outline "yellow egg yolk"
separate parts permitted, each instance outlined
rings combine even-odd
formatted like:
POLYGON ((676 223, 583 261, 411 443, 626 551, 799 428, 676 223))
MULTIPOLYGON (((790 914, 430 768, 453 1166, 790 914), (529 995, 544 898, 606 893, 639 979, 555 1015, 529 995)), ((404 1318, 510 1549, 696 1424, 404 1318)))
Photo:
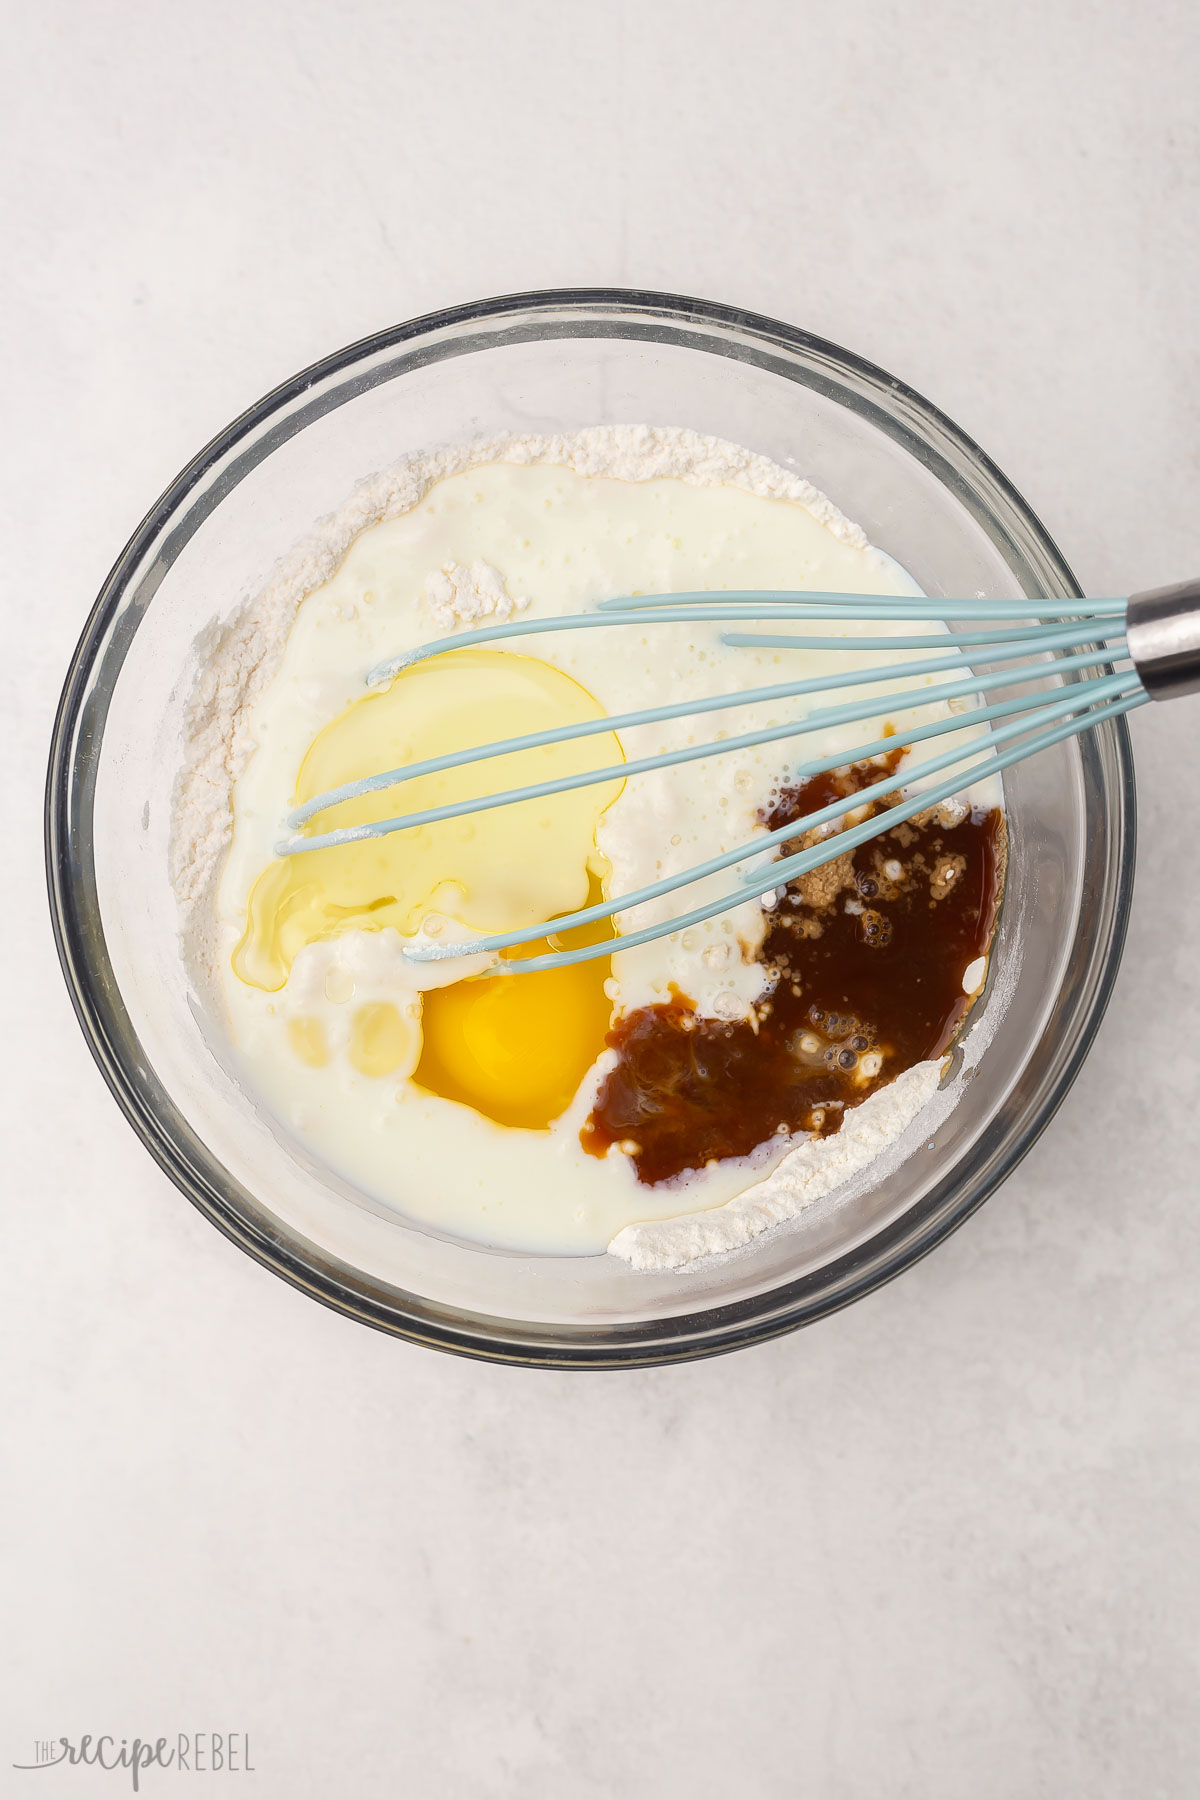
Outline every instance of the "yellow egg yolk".
MULTIPOLYGON (((285 986, 293 960, 303 946, 351 930, 395 928, 411 936, 431 910, 482 932, 507 932, 553 919, 599 898, 603 865, 595 844, 597 822, 624 785, 617 780, 276 860, 259 877, 250 893, 246 931, 233 956, 234 971, 247 984, 274 992, 285 986)), ((603 989, 611 965, 604 957, 590 963, 526 975, 479 977, 426 992, 422 1007, 422 1048, 413 1079, 430 1091, 474 1107, 505 1125, 542 1129, 565 1108, 603 1044, 611 1010, 603 989)), ((545 662, 505 652, 466 648, 402 670, 385 690, 357 701, 313 739, 297 778, 297 803, 366 775, 518 735, 604 718, 603 709, 579 683, 545 662)), ((588 738, 527 750, 427 776, 326 808, 303 828, 311 836, 619 764, 623 759, 616 735, 605 731, 588 738)), ((350 1061, 361 1073, 383 1075, 404 1067, 391 1008, 374 1007, 356 1021, 350 1061)), ((517 958, 613 935, 605 924, 513 950, 517 958)), ((314 1065, 323 1055, 324 1036, 307 1023, 292 1039, 295 1052, 314 1065)))
MULTIPOLYGON (((476 978, 426 993, 423 1008, 423 1052, 413 1080, 435 1093, 468 1104, 505 1125, 543 1129, 566 1108, 603 1045, 613 1009, 603 986, 611 972, 611 960, 606 957, 554 970, 476 978)), ((513 949, 509 956, 523 958, 612 938, 611 924, 607 920, 513 949)), ((597 884, 591 899, 600 898, 597 884)))

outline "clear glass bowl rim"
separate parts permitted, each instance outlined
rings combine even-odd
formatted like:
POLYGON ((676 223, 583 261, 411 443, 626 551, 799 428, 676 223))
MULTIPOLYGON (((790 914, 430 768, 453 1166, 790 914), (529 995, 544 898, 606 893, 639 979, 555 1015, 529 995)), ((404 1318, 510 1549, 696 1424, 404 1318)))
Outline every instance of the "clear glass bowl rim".
POLYGON ((514 1365, 566 1368, 613 1368, 662 1364, 719 1354, 784 1334, 850 1304, 905 1270, 947 1237, 1001 1185, 1044 1130, 1078 1074, 1107 1006, 1124 947, 1132 893, 1136 840, 1136 797, 1130 737, 1123 717, 1104 726, 1109 774, 1095 763, 1110 839, 1109 870, 1091 955, 1067 974, 1065 1022, 1050 1063, 1000 1142, 972 1150, 938 1185, 869 1243, 792 1282, 728 1305, 629 1326, 566 1326, 469 1316, 356 1279, 337 1263, 264 1229, 132 1047, 137 1041, 108 964, 87 831, 89 792, 81 791, 79 741, 96 663, 137 571, 156 544, 168 557, 171 528, 189 498, 243 444, 312 390, 393 349, 475 325, 594 320, 598 313, 652 333, 697 326, 712 340, 737 337, 740 353, 781 373, 776 351, 857 390, 869 412, 902 422, 943 469, 965 478, 963 498, 1035 578, 1029 591, 1065 598, 1082 597, 1076 579, 1040 521, 1003 473, 953 421, 909 386, 854 353, 792 325, 721 303, 641 290, 575 288, 494 297, 414 318, 343 348, 278 385, 215 437, 175 478, 135 530, 102 587, 71 659, 52 734, 45 798, 45 851, 52 926, 64 977, 86 1041, 114 1097, 147 1148, 181 1192, 235 1243, 267 1268, 333 1309, 387 1333, 453 1353, 514 1365))

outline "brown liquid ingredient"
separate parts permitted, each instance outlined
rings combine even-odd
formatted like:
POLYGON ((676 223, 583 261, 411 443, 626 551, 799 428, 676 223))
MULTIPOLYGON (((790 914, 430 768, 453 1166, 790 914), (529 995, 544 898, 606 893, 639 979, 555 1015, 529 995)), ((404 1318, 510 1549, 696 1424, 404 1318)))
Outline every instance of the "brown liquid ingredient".
MULTIPOLYGON (((620 1060, 600 1086, 596 1104, 580 1134, 584 1150, 601 1156, 616 1142, 630 1155, 640 1182, 654 1184, 723 1158, 745 1156, 776 1135, 837 1132, 846 1111, 907 1069, 945 1051, 972 1005, 961 984, 965 970, 990 945, 1003 888, 1006 841, 1003 814, 995 810, 970 813, 960 824, 946 826, 933 811, 900 824, 785 890, 757 958, 777 974, 753 1019, 730 1023, 698 1017, 691 1000, 677 991, 669 1003, 637 1009, 618 1019, 606 1038, 620 1060)), ((763 821, 771 830, 793 822, 893 771, 902 751, 885 759, 838 770, 781 792, 763 821)), ((785 856, 804 846, 800 832, 780 848, 785 856)))

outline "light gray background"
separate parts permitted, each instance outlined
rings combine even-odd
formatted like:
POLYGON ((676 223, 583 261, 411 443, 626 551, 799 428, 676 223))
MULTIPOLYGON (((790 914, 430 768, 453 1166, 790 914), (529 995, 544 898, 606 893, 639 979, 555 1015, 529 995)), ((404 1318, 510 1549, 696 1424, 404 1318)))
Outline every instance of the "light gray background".
POLYGON ((175 1194, 117 1114, 78 1034, 58 975, 43 903, 39 837, 44 752, 63 668, 99 583, 139 516, 187 458, 249 401, 321 354, 402 317, 485 294, 560 284, 645 284, 748 305, 851 345, 929 394, 986 447, 1036 507, 1090 592, 1124 592, 1200 568, 1200 30, 1191 0, 921 0, 914 5, 793 0, 475 0, 14 3, 5 35, 3 282, 4 818, 0 1105, 4 1106, 1 1794, 40 1796, 126 1792, 121 1774, 11 1772, 41 1735, 249 1731, 254 1777, 147 1776, 145 1793, 524 1800, 1189 1796, 1197 1792, 1199 1229, 1196 702, 1137 716, 1143 840, 1130 944, 1111 1012, 1075 1091, 1018 1174, 954 1240, 882 1293, 797 1337, 713 1363, 623 1376, 534 1375, 472 1365, 393 1343, 327 1313, 242 1258, 175 1194))

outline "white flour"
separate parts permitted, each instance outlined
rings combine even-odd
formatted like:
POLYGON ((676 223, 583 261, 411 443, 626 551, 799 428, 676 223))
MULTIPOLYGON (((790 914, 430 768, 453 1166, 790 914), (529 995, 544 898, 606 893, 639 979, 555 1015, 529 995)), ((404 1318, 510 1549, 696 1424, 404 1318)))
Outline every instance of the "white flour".
POLYGON ((498 623, 506 621, 514 612, 526 609, 530 603, 528 596, 510 598, 501 573, 483 560, 476 560, 466 568, 455 562, 449 562, 426 578, 424 585, 424 601, 436 623, 448 631, 458 624, 478 624, 482 619, 492 618, 498 623))
POLYGON ((841 1129, 831 1137, 811 1139, 795 1148, 770 1175, 719 1207, 665 1220, 636 1223, 619 1232, 609 1244, 609 1251, 640 1271, 678 1269, 701 1258, 734 1251, 769 1229, 784 1222, 861 1171, 901 1136, 938 1089, 942 1064, 934 1060, 915 1065, 846 1113, 841 1129))

